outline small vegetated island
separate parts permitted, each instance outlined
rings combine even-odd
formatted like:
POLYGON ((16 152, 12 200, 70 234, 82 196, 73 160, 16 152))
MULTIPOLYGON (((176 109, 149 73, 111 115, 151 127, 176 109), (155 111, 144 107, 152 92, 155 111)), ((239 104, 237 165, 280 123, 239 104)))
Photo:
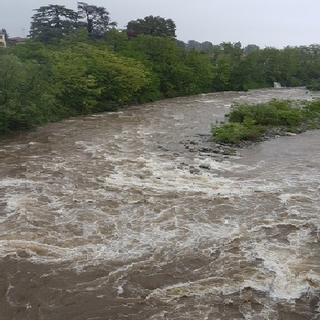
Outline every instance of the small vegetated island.
POLYGON ((320 100, 310 101, 300 101, 278 100, 275 99, 268 102, 254 105, 246 104, 235 104, 231 109, 231 113, 226 115, 229 121, 221 125, 212 125, 212 137, 216 142, 233 145, 241 147, 245 147, 248 143, 268 140, 273 137, 290 133, 300 133, 307 130, 320 128, 320 100))

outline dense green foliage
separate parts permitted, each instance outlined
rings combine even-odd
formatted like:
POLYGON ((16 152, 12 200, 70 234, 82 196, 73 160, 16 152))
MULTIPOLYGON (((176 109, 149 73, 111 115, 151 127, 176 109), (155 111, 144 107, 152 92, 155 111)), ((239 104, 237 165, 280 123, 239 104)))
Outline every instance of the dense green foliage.
POLYGON ((33 15, 30 30, 30 38, 36 41, 39 41, 46 44, 55 44, 66 35, 73 33, 82 28, 87 29, 87 36, 93 39, 102 38, 109 29, 114 27, 118 24, 111 21, 109 12, 103 7, 99 7, 94 5, 90 5, 84 2, 78 2, 78 8, 77 12, 60 5, 53 5, 43 6, 35 10, 37 12, 33 15))
POLYGON ((87 30, 88 36, 92 38, 100 38, 112 27, 114 27, 118 24, 115 22, 111 22, 109 12, 103 7, 99 7, 94 5, 90 5, 84 2, 78 2, 78 14, 80 19, 84 20, 84 22, 79 21, 80 26, 84 26, 87 30))
POLYGON ((307 84, 307 89, 311 91, 320 91, 320 80, 312 80, 310 84, 308 86, 307 84))
POLYGON ((53 43, 58 39, 60 39, 64 36, 71 33, 76 29, 79 17, 78 13, 61 5, 49 5, 47 6, 43 6, 36 10, 35 9, 36 13, 33 15, 31 24, 30 33, 30 37, 35 40, 48 44, 53 43))
POLYGON ((257 141, 260 137, 263 132, 265 132, 265 128, 262 126, 257 126, 251 123, 246 122, 241 124, 239 123, 228 123, 221 126, 212 126, 212 135, 215 141, 220 142, 218 143, 236 144, 243 140, 252 141, 257 141))
MULTIPOLYGON (((111 22, 109 12, 104 8, 78 1, 78 10, 74 11, 59 5, 50 5, 37 9, 32 19, 30 35, 25 44, 0 50, 0 132, 5 132, 32 128, 45 123, 76 115, 115 110, 122 106, 153 101, 166 98, 225 90, 243 90, 273 86, 273 82, 279 82, 284 86, 304 86, 311 83, 316 90, 320 75, 320 46, 314 45, 307 47, 287 47, 283 49, 269 48, 262 49, 252 44, 243 48, 240 42, 234 43, 225 42, 215 46, 207 41, 202 43, 192 40, 186 43, 175 39, 176 26, 173 20, 151 16, 129 22, 126 30, 117 30, 115 22, 111 22)), ((257 132, 247 132, 248 137, 240 139, 248 139, 260 134, 267 118, 280 124, 280 119, 286 119, 287 125, 294 127, 296 116, 288 115, 286 109, 279 110, 269 106, 268 111, 251 111, 250 119, 229 125, 229 130, 239 130, 239 126, 254 127, 257 132)), ((239 117, 243 116, 240 107, 237 111, 239 117)), ((236 109, 232 115, 236 117, 236 109)))
POLYGON ((146 35, 157 36, 168 36, 175 37, 176 26, 172 19, 165 19, 161 17, 148 16, 143 19, 134 20, 130 21, 127 25, 127 35, 130 37, 135 37, 142 34, 146 35))
POLYGON ((256 141, 260 139, 262 134, 274 127, 279 127, 282 131, 297 132, 307 129, 311 129, 318 127, 320 116, 320 101, 314 101, 310 102, 304 101, 297 102, 285 100, 272 100, 266 103, 260 103, 255 105, 245 104, 237 104, 232 107, 232 111, 229 115, 229 122, 220 126, 212 126, 212 136, 215 141, 232 144, 236 144, 243 140, 256 141))

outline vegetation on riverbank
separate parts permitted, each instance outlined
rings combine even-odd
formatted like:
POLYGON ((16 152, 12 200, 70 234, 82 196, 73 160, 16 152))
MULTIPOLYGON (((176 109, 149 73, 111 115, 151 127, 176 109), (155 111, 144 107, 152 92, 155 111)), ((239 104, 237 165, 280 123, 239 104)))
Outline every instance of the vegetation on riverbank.
POLYGON ((228 114, 229 122, 220 126, 216 125, 212 125, 212 138, 218 142, 237 145, 242 141, 258 141, 265 137, 274 135, 274 132, 283 132, 298 133, 311 129, 320 128, 320 101, 300 101, 278 100, 271 100, 271 101, 254 105, 246 104, 235 104, 232 108, 230 114, 228 114))
POLYGON ((306 86, 307 89, 311 91, 320 91, 320 82, 317 78, 317 80, 312 80, 310 84, 306 86))
MULTIPOLYGON (((170 19, 150 16, 129 22, 125 30, 116 29, 116 23, 111 21, 109 13, 105 8, 79 2, 78 12, 58 5, 50 5, 37 9, 32 19, 30 37, 25 44, 6 48, 0 48, 0 133, 33 128, 48 122, 55 121, 72 116, 108 111, 114 111, 123 106, 144 103, 161 99, 219 91, 245 90, 272 86, 275 81, 284 86, 304 86, 320 78, 320 54, 319 45, 296 47, 287 47, 283 49, 269 48, 261 49, 253 44, 243 48, 240 42, 234 43, 225 42, 217 45, 207 42, 200 43, 194 40, 185 43, 176 39, 176 24, 170 19)), ((264 128, 255 126, 246 133, 255 136, 264 128)), ((232 125, 238 130, 242 123, 232 125)), ((246 122, 246 129, 252 125, 246 122)))

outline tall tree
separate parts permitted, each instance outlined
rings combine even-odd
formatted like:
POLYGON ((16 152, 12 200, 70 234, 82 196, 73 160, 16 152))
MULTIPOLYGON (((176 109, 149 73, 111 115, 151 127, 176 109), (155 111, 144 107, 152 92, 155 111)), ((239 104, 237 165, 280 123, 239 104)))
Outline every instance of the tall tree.
POLYGON ((99 7, 94 5, 90 5, 84 2, 78 2, 78 13, 81 18, 85 20, 83 24, 87 29, 88 35, 93 38, 99 38, 103 36, 110 28, 117 26, 117 23, 110 20, 110 13, 103 7, 99 7))
POLYGON ((186 46, 186 49, 189 50, 195 50, 200 51, 201 49, 201 43, 195 40, 189 40, 186 46))
POLYGON ((43 6, 35 10, 36 12, 32 17, 32 19, 29 37, 47 44, 53 43, 57 39, 63 38, 61 37, 72 32, 76 29, 78 22, 78 13, 72 10, 60 5, 51 5, 47 6, 43 6))
POLYGON ((260 49, 259 46, 258 46, 254 44, 251 44, 247 45, 244 49, 245 54, 247 55, 251 53, 260 49))
POLYGON ((127 33, 128 37, 135 37, 141 34, 147 35, 158 36, 165 36, 176 37, 175 30, 176 32, 176 25, 172 19, 165 19, 158 16, 155 17, 151 15, 143 19, 133 20, 128 23, 127 28, 127 33))

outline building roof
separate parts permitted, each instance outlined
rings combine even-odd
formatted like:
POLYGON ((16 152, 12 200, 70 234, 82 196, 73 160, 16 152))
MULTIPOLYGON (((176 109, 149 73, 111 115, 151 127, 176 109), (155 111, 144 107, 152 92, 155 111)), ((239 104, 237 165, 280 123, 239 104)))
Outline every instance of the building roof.
POLYGON ((27 38, 17 37, 10 37, 9 40, 18 41, 25 41, 26 39, 27 38))

